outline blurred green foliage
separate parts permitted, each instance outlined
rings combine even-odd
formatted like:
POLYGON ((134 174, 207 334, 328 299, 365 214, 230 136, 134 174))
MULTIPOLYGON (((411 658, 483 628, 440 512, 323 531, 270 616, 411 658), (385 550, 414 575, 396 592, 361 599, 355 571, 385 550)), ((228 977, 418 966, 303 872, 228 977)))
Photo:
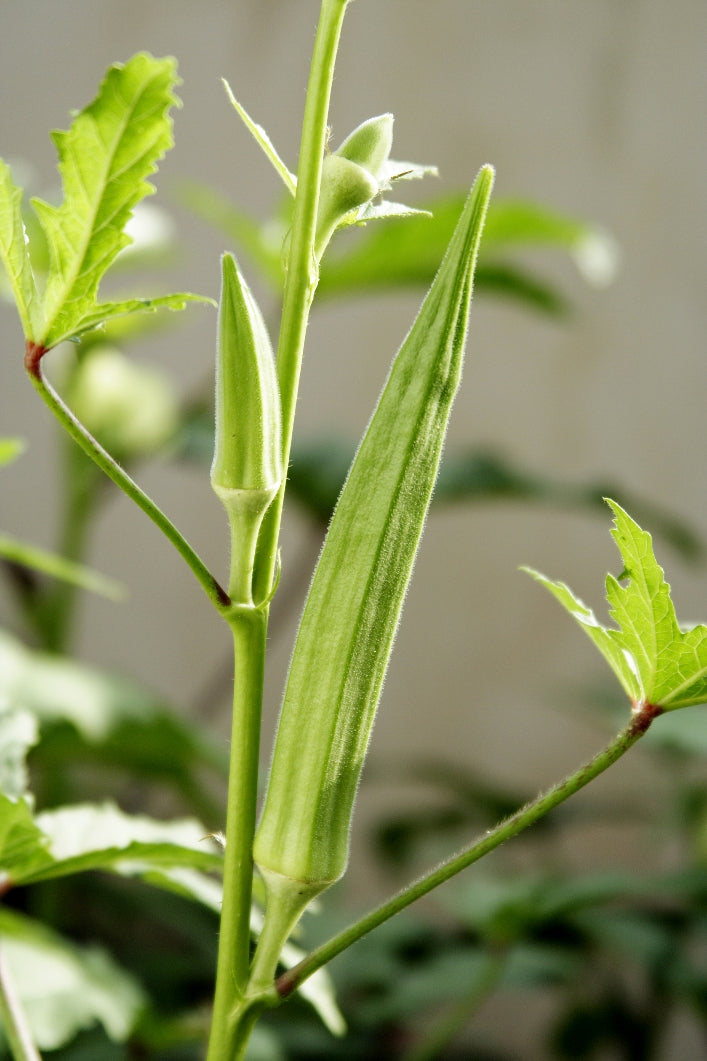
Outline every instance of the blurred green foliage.
MULTIPOLYGON (((221 820, 227 751, 209 736, 196 713, 190 720, 124 676, 109 675, 72 659, 71 646, 82 560, 105 495, 102 482, 72 443, 62 439, 60 532, 56 551, 75 568, 73 581, 58 583, 62 568, 46 569, 30 551, 0 553, 0 571, 15 603, 14 632, 0 635, 0 933, 14 942, 20 958, 43 954, 44 981, 25 984, 28 1011, 48 1056, 61 1061, 198 1061, 208 1026, 218 920, 218 846, 205 836, 221 820), (61 858, 60 807, 77 813, 88 799, 103 835, 71 828, 73 848, 61 858), (181 824, 152 822, 137 813, 144 801, 168 807, 181 824), (72 975, 69 997, 51 975, 54 964, 72 975), (64 1016, 51 1035, 45 1031, 52 1007, 64 1016), (109 1006, 98 988, 102 977, 110 979, 109 1006), (209 824, 184 826, 185 815, 209 824)), ((402 915, 338 959, 331 968, 350 1033, 336 1041, 302 999, 267 1018, 249 1048, 250 1061, 345 1059, 512 1061, 498 1044, 467 1029, 474 1015, 493 991, 508 999, 508 1013, 536 997, 552 1001, 541 1038, 547 1059, 625 1058, 634 1061, 661 1061, 676 1018, 703 1030, 707 1019, 707 788, 697 766, 705 751, 704 729, 688 711, 650 731, 644 751, 669 790, 659 819, 642 807, 561 809, 523 841, 526 863, 500 862, 492 874, 473 872, 442 893, 443 918, 402 915), (565 872, 544 845, 579 815, 599 821, 607 814, 652 832, 656 844, 679 855, 680 868, 665 874, 565 872)), ((420 787, 420 805, 383 811, 371 842, 373 854, 396 878, 513 811, 528 796, 446 763, 387 764, 420 787)), ((489 218, 476 282, 477 296, 500 295, 520 305, 557 316, 570 308, 566 295, 521 260, 526 247, 570 255, 588 280, 605 282, 616 264, 611 240, 595 228, 532 203, 498 203, 489 218)), ((533 503, 604 515, 603 496, 616 498, 690 561, 701 557, 702 542, 678 517, 610 482, 566 483, 497 453, 470 448, 447 455, 437 485, 434 504, 533 503)), ((375 289, 429 285, 460 209, 458 195, 428 205, 433 215, 365 227, 354 239, 342 239, 322 270, 319 294, 328 299, 362 296, 375 289)), ((218 226, 279 291, 282 247, 289 223, 285 205, 261 226, 211 191, 192 185, 182 195, 200 215, 218 226)), ((355 449, 347 438, 300 442, 289 473, 290 493, 320 531, 329 519, 355 449)), ((176 461, 212 461, 213 415, 210 401, 196 394, 178 410, 167 384, 148 383, 168 424, 157 442, 176 461)), ((101 336, 86 335, 67 371, 63 389, 80 395, 109 342, 112 357, 123 357, 133 338, 159 325, 158 319, 116 321, 101 336)), ((311 944, 337 926, 332 911, 305 921, 311 944)), ((156 241, 148 259, 125 256, 124 267, 169 259, 170 241, 156 241)), ((152 435, 147 446, 127 446, 119 457, 132 463, 150 458, 157 446, 152 435)), ((19 445, 9 440, 0 448, 2 462, 19 456, 19 445)), ((107 444, 122 436, 112 407, 107 444)), ((323 1012, 325 991, 313 1000, 323 1012)), ((129 385, 141 386, 131 367, 129 385)), ((590 698, 606 709, 604 694, 590 698)))

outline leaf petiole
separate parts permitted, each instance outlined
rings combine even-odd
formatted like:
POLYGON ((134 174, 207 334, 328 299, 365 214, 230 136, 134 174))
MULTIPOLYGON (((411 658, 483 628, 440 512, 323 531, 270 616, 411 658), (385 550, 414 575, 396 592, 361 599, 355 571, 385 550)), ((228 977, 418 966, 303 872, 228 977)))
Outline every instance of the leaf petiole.
POLYGON ((25 362, 30 380, 42 399, 66 431, 103 472, 154 522, 189 566, 211 602, 220 613, 226 613, 231 603, 228 595, 193 548, 160 508, 135 482, 131 477, 97 441, 70 410, 45 377, 41 367, 41 358, 46 351, 28 341, 25 362))
POLYGON ((546 814, 581 789, 615 762, 633 746, 648 729, 655 717, 662 713, 662 709, 646 703, 633 714, 630 722, 603 750, 573 773, 521 808, 510 817, 486 833, 469 847, 452 857, 313 951, 297 965, 283 973, 276 981, 275 986, 282 1000, 286 999, 311 975, 364 936, 404 909, 536 822, 546 814))

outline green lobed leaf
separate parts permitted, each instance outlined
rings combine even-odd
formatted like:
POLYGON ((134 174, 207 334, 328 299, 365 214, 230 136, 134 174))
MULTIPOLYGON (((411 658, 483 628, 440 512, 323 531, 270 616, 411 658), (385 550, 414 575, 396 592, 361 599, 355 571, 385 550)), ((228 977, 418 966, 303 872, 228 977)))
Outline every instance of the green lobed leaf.
POLYGON ((21 212, 22 190, 14 184, 9 166, 0 158, 0 259, 3 263, 16 303, 25 335, 30 335, 34 332, 37 310, 37 291, 26 240, 26 234, 21 212))
POLYGON ((58 773, 71 801, 73 782, 84 799, 89 777, 96 782, 90 798, 102 798, 107 794, 106 777, 115 779, 116 770, 166 786, 175 791, 193 814, 208 822, 219 822, 221 811, 213 795, 213 779, 227 774, 227 751, 200 728, 172 712, 160 699, 134 682, 79 662, 28 649, 8 634, 0 630, 0 699, 16 710, 28 710, 37 717, 43 737, 35 758, 35 785, 40 794, 45 784, 52 788, 52 777, 58 773))
POLYGON ((156 59, 142 52, 123 65, 111 66, 94 101, 76 116, 69 130, 53 132, 64 193, 63 203, 57 208, 37 198, 31 201, 48 243, 50 263, 46 287, 41 300, 41 313, 31 310, 36 300, 27 251, 19 248, 24 246, 17 189, 8 185, 9 176, 5 173, 3 256, 15 293, 27 339, 47 349, 68 338, 73 338, 111 316, 164 306, 181 309, 189 295, 97 305, 98 287, 101 279, 122 248, 132 242, 124 230, 134 208, 144 196, 155 191, 147 179, 156 169, 158 161, 172 145, 172 126, 168 111, 178 102, 173 92, 178 81, 174 59, 156 59))
POLYGON ((460 377, 475 262, 494 172, 484 167, 470 195, 436 279, 396 359, 337 506, 305 606, 290 667, 263 814, 256 838, 255 855, 258 865, 296 879, 313 882, 337 880, 345 868, 352 805, 382 685, 437 472, 450 410, 460 377))
MULTIPOLYGON (((146 877, 159 884, 169 879, 170 870, 220 871, 223 859, 205 833, 204 827, 194 820, 161 821, 142 815, 127 815, 110 802, 101 805, 79 804, 46 811, 36 816, 33 822, 35 833, 31 835, 27 818, 18 816, 5 846, 0 849, 0 869, 7 883, 16 886, 93 870, 107 870, 128 876, 146 877)), ((195 886, 191 897, 202 898, 195 886)))
POLYGON ((190 293, 174 293, 168 295, 149 298, 133 298, 117 302, 97 303, 95 307, 87 310, 64 335, 48 340, 48 346, 54 346, 63 339, 75 339, 103 324, 107 321, 140 312, 152 313, 162 309, 177 311, 184 309, 188 303, 193 302, 215 305, 214 300, 208 297, 195 295, 190 293))
POLYGON ((0 792, 13 801, 18 800, 27 791, 27 774, 25 762, 28 750, 36 744, 38 739, 38 728, 36 718, 29 712, 13 705, 6 699, 0 696, 0 792))
MULTIPOLYGON (((75 805, 44 812, 33 819, 31 809, 23 799, 14 804, 0 795, 0 887, 27 884, 91 870, 101 870, 140 878, 146 883, 200 903, 218 913, 221 907, 222 891, 219 877, 222 866, 222 855, 204 832, 204 827, 192 819, 164 822, 144 816, 127 815, 111 804, 95 805, 75 805)), ((311 1003, 333 1034, 342 1034, 344 1026, 327 973, 322 969, 302 990, 302 995, 311 1003)), ((282 961, 286 966, 295 965, 305 954, 289 942, 283 950, 282 961)), ((251 921, 253 933, 256 938, 262 926, 262 917, 254 906, 251 921)))
POLYGON ((564 583, 552 581, 530 569, 525 569, 551 592, 579 623, 608 662, 635 707, 649 704, 667 711, 707 701, 707 626, 700 624, 683 632, 678 624, 668 585, 653 553, 650 535, 641 529, 616 502, 608 500, 616 520, 612 533, 623 559, 624 569, 620 579, 607 575, 606 594, 612 617, 619 629, 608 628, 600 624, 593 613, 564 583), (620 584, 628 578, 628 585, 620 584))
POLYGON ((24 797, 15 801, 0 793, 0 891, 4 891, 14 883, 13 871, 16 866, 23 866, 26 873, 30 873, 46 865, 50 857, 47 852, 48 839, 35 823, 30 803, 24 797))
POLYGON ((0 935, 5 956, 34 1040, 42 1050, 54 1050, 73 1039, 80 1031, 97 1023, 102 1024, 109 1037, 119 1042, 127 1039, 147 1001, 141 988, 106 952, 96 946, 78 947, 44 926, 16 912, 0 907, 0 935))

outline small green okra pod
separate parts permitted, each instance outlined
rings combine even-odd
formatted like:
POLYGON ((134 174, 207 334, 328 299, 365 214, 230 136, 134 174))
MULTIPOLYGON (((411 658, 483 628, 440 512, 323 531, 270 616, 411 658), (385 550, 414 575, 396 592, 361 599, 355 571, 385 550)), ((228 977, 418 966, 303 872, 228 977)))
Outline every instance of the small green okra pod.
POLYGON ((222 261, 222 281, 218 323, 215 419, 215 447, 211 473, 211 485, 226 509, 231 531, 231 578, 229 593, 234 603, 251 605, 253 565, 258 534, 263 516, 279 490, 282 480, 281 414, 273 351, 262 315, 231 254, 224 254, 222 261))
MULTIPOLYGON (((303 613, 288 676, 264 806, 254 845, 254 858, 265 880, 272 920, 292 923, 310 898, 341 877, 346 867, 354 800, 387 665, 437 473, 450 411, 460 380, 475 262, 493 181, 493 168, 484 166, 476 180, 436 278, 396 358, 337 505, 303 613)), ((271 923, 266 934, 270 940, 277 931, 271 923)))

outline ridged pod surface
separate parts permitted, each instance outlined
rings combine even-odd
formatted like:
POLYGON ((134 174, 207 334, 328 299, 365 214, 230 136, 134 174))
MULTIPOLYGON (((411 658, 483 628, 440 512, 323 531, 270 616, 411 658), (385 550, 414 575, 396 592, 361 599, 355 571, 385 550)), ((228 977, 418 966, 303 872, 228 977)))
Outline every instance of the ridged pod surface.
POLYGON ((302 896, 316 894, 341 877, 347 864, 350 826, 354 800, 387 665, 437 473, 450 411, 460 380, 477 250, 493 182, 493 168, 484 166, 475 182, 436 278, 409 333, 399 351, 340 497, 306 602, 289 671, 264 807, 255 841, 254 856, 267 881, 279 878, 278 891, 289 881, 302 896))

